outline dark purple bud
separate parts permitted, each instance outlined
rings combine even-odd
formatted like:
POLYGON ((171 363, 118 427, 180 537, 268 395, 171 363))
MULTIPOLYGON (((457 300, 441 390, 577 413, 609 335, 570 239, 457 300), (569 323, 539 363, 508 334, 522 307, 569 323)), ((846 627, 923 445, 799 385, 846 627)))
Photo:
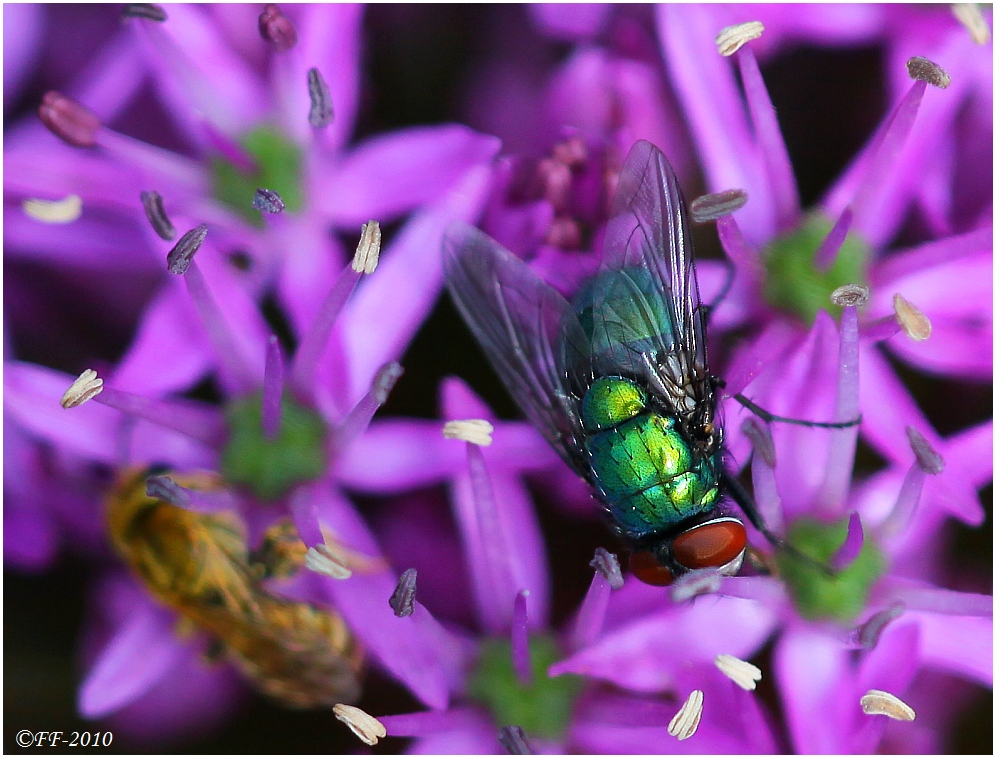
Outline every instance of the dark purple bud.
POLYGON ((197 251, 203 243, 207 233, 207 228, 206 224, 201 224, 183 235, 167 256, 167 266, 170 273, 180 275, 184 274, 197 251))
POLYGON ((691 202, 689 208, 692 220, 697 223, 705 223, 730 214, 744 206, 748 199, 747 191, 740 189, 731 189, 722 192, 704 195, 697 198, 691 202))
POLYGON ((416 595, 417 570, 409 567, 401 576, 395 589, 388 603, 397 617, 402 618, 413 614, 416 595))
POLYGON ((295 28, 289 19, 281 13, 280 8, 274 4, 267 4, 259 17, 259 32, 264 40, 274 45, 277 51, 282 52, 293 48, 297 42, 297 36, 295 28))
POLYGON ((311 68, 308 72, 308 87, 311 104, 309 115, 309 124, 315 128, 323 128, 332 122, 334 114, 330 91, 328 85, 317 68, 311 68))
POLYGON ((166 214, 163 205, 163 197, 156 191, 142 191, 140 197, 146 216, 158 236, 165 241, 170 241, 175 237, 176 229, 166 214))
POLYGON ((910 425, 906 430, 912 448, 920 468, 927 474, 937 475, 943 472, 945 463, 943 457, 935 451, 926 438, 910 425))
POLYGON ((43 97, 38 113, 40 119, 48 130, 68 144, 81 147, 93 147, 96 143, 96 134, 101 125, 97 116, 80 104, 56 91, 48 91, 43 97))
POLYGON ((262 188, 258 188, 252 202, 252 207, 263 212, 273 214, 280 213, 285 209, 285 205, 282 199, 278 193, 272 190, 262 188))
POLYGON ((138 4, 126 4, 121 13, 122 19, 132 18, 136 18, 159 22, 165 22, 168 17, 165 11, 160 5, 153 4, 136 3, 138 4))
POLYGON ((190 497, 187 491, 167 476, 154 476, 148 478, 146 484, 146 495, 151 498, 165 501, 182 508, 187 508, 190 504, 190 497))
POLYGON ((617 590, 623 586, 624 582, 617 556, 600 547, 596 549, 594 559, 589 563, 609 584, 612 589, 617 590))
POLYGON ((524 732, 521 727, 512 725, 504 727, 499 731, 498 740, 507 753, 511 755, 532 755, 533 751, 526 740, 524 732))

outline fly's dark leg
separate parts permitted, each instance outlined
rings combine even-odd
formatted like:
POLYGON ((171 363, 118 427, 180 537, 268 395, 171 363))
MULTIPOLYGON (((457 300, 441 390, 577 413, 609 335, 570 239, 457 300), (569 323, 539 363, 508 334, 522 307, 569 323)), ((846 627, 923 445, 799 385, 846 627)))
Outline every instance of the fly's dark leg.
POLYGON ((721 484, 743 511, 752 524, 776 549, 781 550, 806 563, 832 578, 837 576, 837 572, 825 564, 803 553, 770 530, 765 522, 752 497, 736 479, 724 470, 720 478, 721 484))
POLYGON ((732 397, 745 407, 766 422, 776 422, 789 423, 809 427, 835 429, 849 428, 860 423, 863 417, 859 414, 856 418, 849 421, 839 422, 816 422, 779 416, 769 412, 739 393, 732 397))

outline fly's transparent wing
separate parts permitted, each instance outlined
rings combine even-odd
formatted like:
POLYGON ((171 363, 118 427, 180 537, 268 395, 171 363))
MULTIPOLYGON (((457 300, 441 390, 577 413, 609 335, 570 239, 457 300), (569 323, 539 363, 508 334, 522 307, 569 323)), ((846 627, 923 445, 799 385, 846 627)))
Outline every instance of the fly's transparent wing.
MULTIPOLYGON (((588 341, 571 307, 563 297, 540 279, 520 260, 484 233, 465 224, 454 223, 447 230, 443 244, 443 263, 448 289, 463 317, 507 388, 525 414, 570 466, 586 478, 590 477, 582 447, 582 427, 577 407, 586 387, 569 381, 566 368, 568 356, 575 366, 583 366, 589 353, 588 341)), ((573 374, 580 377, 584 372, 576 369, 573 374)))
POLYGON ((633 146, 622 169, 605 238, 601 268, 590 291, 592 358, 597 374, 618 371, 642 376, 681 414, 702 413, 711 418, 712 393, 707 363, 703 317, 695 274, 686 209, 673 169, 661 151, 647 141, 639 141, 633 146))

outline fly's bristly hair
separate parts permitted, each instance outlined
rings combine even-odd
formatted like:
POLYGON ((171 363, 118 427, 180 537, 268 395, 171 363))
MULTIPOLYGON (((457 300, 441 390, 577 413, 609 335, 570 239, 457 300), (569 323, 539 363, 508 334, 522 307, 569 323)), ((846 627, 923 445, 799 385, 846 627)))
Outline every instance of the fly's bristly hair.
MULTIPOLYGON (((203 630, 222 645, 222 656, 236 667, 258 691, 291 708, 329 707, 358 699, 364 652, 340 615, 333 610, 282 597, 261 585, 264 577, 288 577, 301 565, 306 549, 288 522, 279 522, 269 529, 260 550, 249 553, 245 527, 236 513, 198 513, 146 495, 147 468, 125 471, 107 501, 110 536, 119 554, 156 599, 179 613, 181 624, 203 630)), ((218 490, 222 485, 220 477, 207 471, 170 476, 182 488, 204 491, 218 490)))

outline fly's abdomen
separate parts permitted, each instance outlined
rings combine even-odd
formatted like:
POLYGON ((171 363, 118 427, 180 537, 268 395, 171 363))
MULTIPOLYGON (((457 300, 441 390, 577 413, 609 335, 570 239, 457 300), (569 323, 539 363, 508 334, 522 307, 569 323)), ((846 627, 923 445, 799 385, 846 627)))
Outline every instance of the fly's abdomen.
POLYGON ((687 442, 675 426, 673 419, 647 410, 645 393, 633 381, 619 377, 602 377, 595 382, 586 394, 582 407, 582 420, 587 431, 586 444, 595 481, 611 513, 627 536, 638 537, 665 529, 689 517, 710 509, 717 500, 718 491, 715 461, 708 459, 696 461, 687 442))

